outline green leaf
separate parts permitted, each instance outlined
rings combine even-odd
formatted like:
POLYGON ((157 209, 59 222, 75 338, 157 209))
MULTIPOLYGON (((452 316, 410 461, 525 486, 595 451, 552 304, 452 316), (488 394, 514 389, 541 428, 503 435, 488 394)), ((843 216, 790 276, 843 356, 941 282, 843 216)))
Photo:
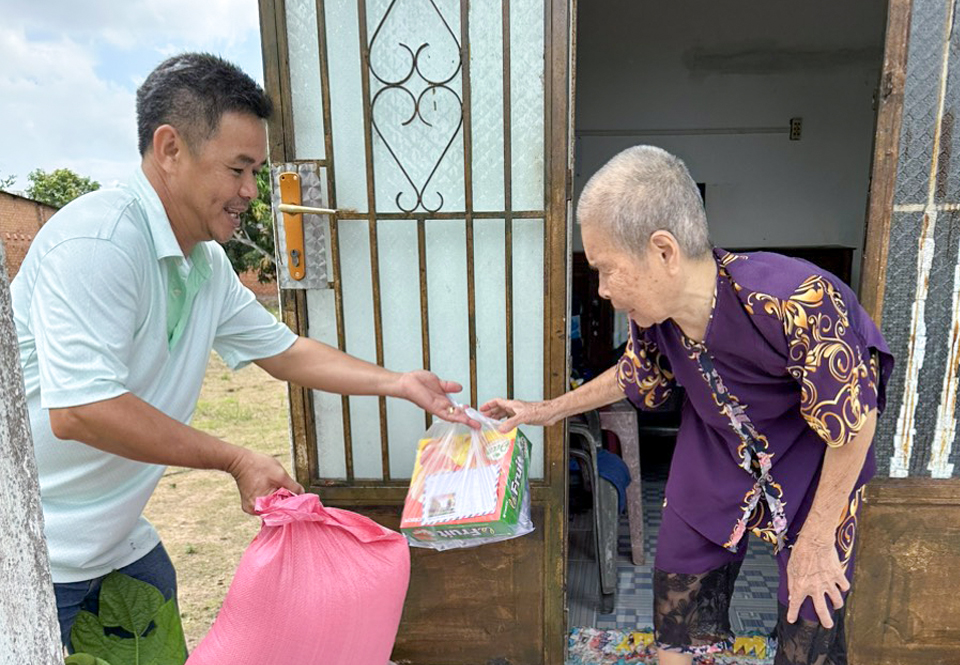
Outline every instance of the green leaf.
POLYGON ((121 627, 136 636, 142 636, 165 601, 163 594, 155 586, 115 571, 104 579, 100 594, 100 619, 104 626, 121 627))
POLYGON ((162 593, 153 586, 120 573, 113 572, 105 579, 101 587, 99 617, 83 610, 79 613, 71 634, 72 645, 75 649, 120 665, 182 665, 186 659, 186 645, 179 613, 174 600, 164 601, 162 593), (130 636, 107 634, 104 628, 125 630, 130 636))
POLYGON ((106 635, 100 618, 89 612, 81 611, 78 615, 71 633, 71 640, 73 648, 77 651, 87 653, 107 660, 111 662, 126 665, 136 665, 138 649, 137 645, 138 639, 132 638, 124 638, 114 635, 106 635))
POLYGON ((65 665, 111 665, 109 662, 86 653, 77 653, 67 657, 65 660, 65 665))
POLYGON ((103 632, 103 627, 97 616, 82 609, 78 614, 71 631, 71 642, 75 650, 83 652, 102 652, 106 645, 106 637, 103 632))
POLYGON ((148 636, 140 640, 139 665, 158 665, 181 664, 185 661, 186 645, 179 614, 175 601, 171 599, 161 607, 154 619, 156 627, 148 636))

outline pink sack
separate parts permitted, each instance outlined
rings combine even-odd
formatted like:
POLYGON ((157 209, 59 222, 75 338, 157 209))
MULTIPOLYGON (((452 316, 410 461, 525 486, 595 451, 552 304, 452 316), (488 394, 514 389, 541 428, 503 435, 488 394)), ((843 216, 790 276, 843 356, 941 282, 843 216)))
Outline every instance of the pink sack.
POLYGON ((256 500, 256 513, 263 518, 262 529, 245 551, 214 625, 187 661, 188 665, 387 665, 392 650, 409 581, 410 553, 404 537, 363 516, 345 510, 323 507, 316 494, 295 495, 283 489, 256 500))

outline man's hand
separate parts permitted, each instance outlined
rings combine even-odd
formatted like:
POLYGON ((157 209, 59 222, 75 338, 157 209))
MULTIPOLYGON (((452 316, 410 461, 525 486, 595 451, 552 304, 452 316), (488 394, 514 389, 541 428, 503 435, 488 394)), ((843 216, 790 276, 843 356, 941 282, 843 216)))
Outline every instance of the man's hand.
POLYGON ((834 610, 841 608, 844 603, 842 593, 850 590, 850 585, 840 563, 838 554, 832 542, 817 542, 811 539, 805 539, 801 536, 793 547, 787 568, 789 601, 787 620, 791 624, 798 619, 800 607, 806 598, 810 597, 822 625, 828 629, 833 627, 832 613, 825 600, 825 596, 829 597, 834 610))
POLYGON ((425 370, 418 370, 402 374, 399 379, 399 396, 403 397, 426 411, 447 421, 464 424, 474 429, 479 429, 481 424, 467 416, 462 407, 455 407, 446 394, 451 393, 457 393, 462 390, 462 386, 456 382, 442 381, 433 373, 425 370))
POLYGON ((297 494, 303 493, 304 488, 289 476, 281 464, 272 457, 246 449, 238 448, 237 455, 226 470, 234 477, 240 494, 242 508, 244 512, 253 515, 255 499, 262 496, 266 496, 282 487, 287 489, 297 494))
POLYGON ((529 402, 518 400, 509 400, 501 398, 495 398, 482 405, 480 410, 483 415, 495 419, 508 418, 499 427, 500 431, 505 433, 522 424, 550 426, 559 420, 556 410, 549 402, 529 402))

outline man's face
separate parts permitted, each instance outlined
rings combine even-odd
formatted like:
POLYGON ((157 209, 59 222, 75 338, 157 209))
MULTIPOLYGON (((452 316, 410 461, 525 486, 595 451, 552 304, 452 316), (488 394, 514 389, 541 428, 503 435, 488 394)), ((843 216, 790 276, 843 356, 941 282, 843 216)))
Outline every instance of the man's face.
POLYGON ((175 176, 178 216, 181 222, 179 231, 192 243, 214 240, 223 243, 229 240, 240 224, 240 216, 258 194, 256 175, 266 160, 266 137, 264 121, 251 114, 228 112, 221 117, 219 127, 214 136, 192 149, 184 150, 182 163, 175 176))
POLYGON ((599 295, 610 301, 616 310, 624 312, 643 329, 669 318, 667 304, 670 297, 666 277, 649 248, 645 257, 639 257, 620 248, 602 226, 585 221, 580 227, 585 254, 589 263, 599 274, 599 295))

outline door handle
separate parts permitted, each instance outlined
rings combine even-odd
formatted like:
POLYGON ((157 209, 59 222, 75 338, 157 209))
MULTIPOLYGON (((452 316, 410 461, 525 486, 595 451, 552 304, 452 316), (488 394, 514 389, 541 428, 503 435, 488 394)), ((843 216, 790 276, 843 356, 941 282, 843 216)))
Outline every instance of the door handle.
POLYGON ((312 207, 289 203, 281 203, 276 207, 281 213, 298 214, 336 215, 340 211, 336 209, 322 208, 312 207))
POLYGON ((277 164, 271 167, 271 177, 274 191, 270 212, 274 220, 276 240, 277 279, 280 289, 331 289, 330 272, 329 237, 333 235, 338 220, 344 218, 353 219, 358 215, 349 209, 336 209, 334 201, 327 201, 323 182, 328 174, 317 162, 305 162, 277 164))
POLYGON ((284 172, 279 175, 280 197, 282 202, 280 206, 283 216, 288 270, 291 278, 298 281, 302 280, 306 275, 304 249, 304 240, 302 212, 282 211, 283 205, 291 205, 297 207, 302 202, 301 193, 300 178, 298 174, 293 172, 284 172))
POLYGON ((279 174, 279 184, 281 203, 276 206, 283 215, 288 270, 291 278, 298 281, 302 280, 306 275, 306 256, 304 250, 303 214, 336 215, 338 211, 334 209, 305 206, 301 205, 302 200, 301 195, 300 178, 297 173, 288 171, 279 174))

